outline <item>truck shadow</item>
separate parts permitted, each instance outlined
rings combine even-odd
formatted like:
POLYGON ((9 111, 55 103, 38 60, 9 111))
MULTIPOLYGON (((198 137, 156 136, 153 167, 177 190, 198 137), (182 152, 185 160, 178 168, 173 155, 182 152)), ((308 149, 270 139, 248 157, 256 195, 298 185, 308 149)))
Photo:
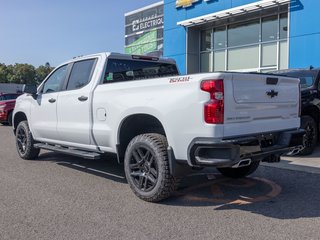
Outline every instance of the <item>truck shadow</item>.
POLYGON ((123 169, 123 165, 119 165, 115 156, 110 154, 104 156, 98 160, 89 160, 77 157, 51 152, 45 152, 39 155, 38 161, 48 161, 56 163, 58 165, 91 174, 117 182, 122 183, 127 183, 123 169))
MULTIPOLYGON (((182 179, 180 186, 171 198, 159 203, 164 206, 191 207, 209 207, 207 211, 227 211, 236 210, 247 211, 269 217, 279 219, 320 218, 320 189, 318 183, 320 183, 320 174, 316 174, 298 171, 289 170, 265 166, 261 166, 251 177, 240 179, 229 179, 224 177, 212 169, 206 169, 192 174, 182 179)), ((39 161, 50 161, 58 165, 97 176, 123 184, 127 184, 123 168, 123 165, 119 165, 114 155, 108 155, 100 160, 88 160, 56 153, 46 152, 40 155, 39 161)), ((130 198, 134 197, 133 193, 130 198)))

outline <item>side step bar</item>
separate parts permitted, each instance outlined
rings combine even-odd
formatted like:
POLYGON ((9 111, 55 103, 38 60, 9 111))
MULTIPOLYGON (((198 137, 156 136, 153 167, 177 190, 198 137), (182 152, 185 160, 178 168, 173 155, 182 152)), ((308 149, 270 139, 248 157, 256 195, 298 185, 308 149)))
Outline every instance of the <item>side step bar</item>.
POLYGON ((42 143, 39 143, 34 145, 35 149, 36 148, 44 149, 56 152, 63 153, 69 155, 81 157, 83 158, 95 160, 96 159, 100 159, 101 154, 96 152, 90 152, 82 150, 71 148, 61 146, 46 144, 42 143))

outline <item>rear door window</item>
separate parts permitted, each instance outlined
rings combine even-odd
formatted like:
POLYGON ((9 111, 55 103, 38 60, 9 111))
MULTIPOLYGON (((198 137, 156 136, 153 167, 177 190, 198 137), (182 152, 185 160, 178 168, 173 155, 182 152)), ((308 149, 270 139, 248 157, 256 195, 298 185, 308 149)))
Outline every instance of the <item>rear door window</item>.
POLYGON ((67 86, 67 90, 72 90, 81 88, 89 83, 93 72, 96 59, 90 59, 88 60, 80 61, 74 63, 72 68, 67 86))

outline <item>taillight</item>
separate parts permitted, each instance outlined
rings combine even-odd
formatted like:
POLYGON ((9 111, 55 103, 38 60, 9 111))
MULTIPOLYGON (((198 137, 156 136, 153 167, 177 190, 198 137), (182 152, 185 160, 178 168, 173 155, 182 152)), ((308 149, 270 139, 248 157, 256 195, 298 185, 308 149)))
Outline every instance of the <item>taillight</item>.
POLYGON ((204 119, 206 123, 213 124, 223 124, 224 122, 224 89, 223 80, 219 79, 220 80, 205 80, 201 82, 201 90, 210 93, 210 101, 207 102, 204 106, 204 119))

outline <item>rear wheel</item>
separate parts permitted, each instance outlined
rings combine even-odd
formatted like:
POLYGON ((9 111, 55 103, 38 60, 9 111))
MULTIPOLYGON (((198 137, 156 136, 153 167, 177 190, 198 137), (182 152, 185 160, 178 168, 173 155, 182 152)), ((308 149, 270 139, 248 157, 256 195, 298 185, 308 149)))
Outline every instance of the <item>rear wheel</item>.
POLYGON ((156 134, 141 134, 132 139, 128 146, 125 154, 124 167, 127 180, 131 188, 136 195, 143 200, 151 202, 157 202, 167 198, 175 191, 177 184, 176 179, 170 174, 167 150, 167 141, 164 135, 156 134))
POLYGON ((304 149, 301 151, 300 151, 299 155, 307 155, 311 154, 314 150, 317 144, 318 136, 318 129, 315 121, 312 117, 308 116, 302 116, 301 119, 301 128, 305 130, 306 132, 303 138, 303 143, 304 149))
POLYGON ((260 161, 256 161, 254 162, 253 162, 249 165, 244 167, 234 168, 217 168, 217 169, 220 173, 226 177, 233 178, 242 178, 247 176, 251 174, 256 171, 257 168, 259 167, 260 161))
POLYGON ((39 154, 40 150, 34 147, 34 141, 28 125, 28 121, 23 121, 18 124, 16 131, 16 146, 18 153, 20 157, 26 160, 29 160, 37 158, 39 154))

